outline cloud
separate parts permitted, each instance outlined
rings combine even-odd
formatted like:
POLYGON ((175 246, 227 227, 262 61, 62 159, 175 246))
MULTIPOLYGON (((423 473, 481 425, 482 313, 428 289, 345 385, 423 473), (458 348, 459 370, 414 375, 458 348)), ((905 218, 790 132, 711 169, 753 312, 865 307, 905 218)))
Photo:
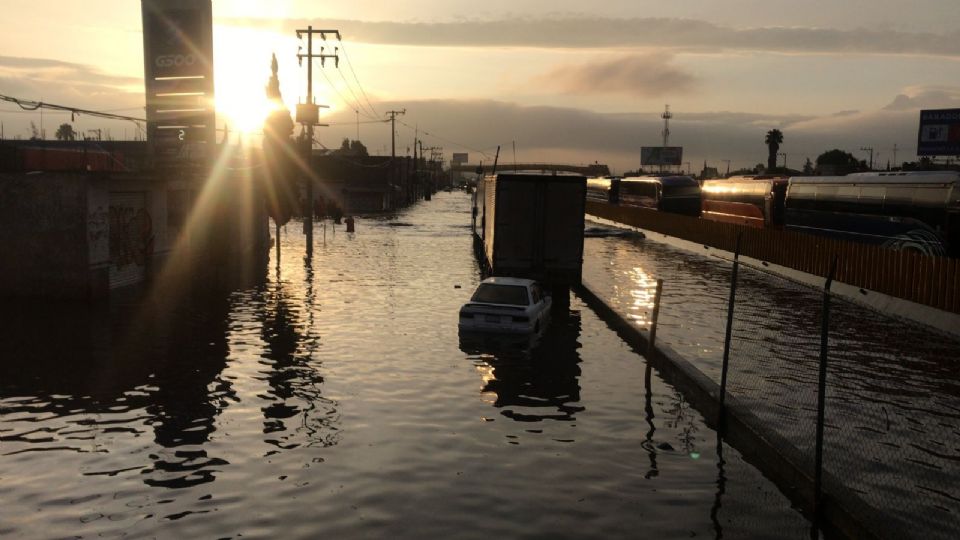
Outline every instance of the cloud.
POLYGON ((534 82, 547 86, 555 86, 562 92, 576 94, 602 94, 617 93, 640 97, 656 97, 666 94, 686 94, 693 91, 698 81, 695 76, 671 65, 671 56, 662 54, 628 56, 576 65, 559 66, 544 74, 534 78, 534 82))
POLYGON ((900 94, 888 105, 883 110, 898 111, 922 109, 949 108, 960 108, 960 89, 953 87, 925 86, 907 89, 906 93, 900 94))
MULTIPOLYGON (((620 172, 639 167, 640 147, 661 145, 662 122, 660 112, 608 114, 572 108, 523 106, 502 101, 480 100, 430 100, 415 102, 377 104, 382 108, 407 107, 405 120, 411 127, 418 123, 426 144, 443 146, 447 154, 453 151, 470 151, 472 164, 484 159, 489 164, 496 145, 502 145, 501 159, 512 160, 512 142, 516 143, 518 161, 571 163, 607 163, 620 172), (482 157, 474 149, 484 149, 490 155, 482 157)), ((799 168, 806 158, 814 159, 824 151, 839 147, 860 156, 861 146, 874 146, 879 164, 892 158, 891 147, 898 144, 898 159, 914 159, 918 114, 916 110, 848 112, 840 116, 772 115, 722 111, 693 113, 676 110, 671 126, 671 143, 684 146, 684 162, 691 162, 691 169, 699 170, 705 162, 718 167, 723 159, 731 159, 733 169, 766 162, 767 148, 763 142, 766 131, 775 127, 784 131, 785 141, 781 149, 786 154, 789 167, 799 168)), ((323 132, 324 140, 334 141, 353 136, 353 112, 343 111, 329 119, 336 125, 323 132)), ((370 149, 389 148, 389 129, 370 128, 362 138, 370 149)), ((409 146, 414 132, 402 127, 397 147, 400 153, 409 146)))
MULTIPOLYGON (((0 56, 0 94, 30 101, 39 101, 91 110, 112 111, 137 117, 144 116, 144 99, 142 79, 107 74, 89 66, 49 59, 0 56)), ((49 128, 59 122, 75 120, 78 131, 97 128, 114 128, 118 137, 125 129, 132 133, 135 128, 131 122, 102 120, 86 116, 72 116, 68 113, 46 110, 42 120, 39 111, 31 112, 22 110, 12 103, 0 102, 0 118, 3 122, 7 136, 27 136, 29 125, 32 121, 38 125, 45 119, 48 136, 53 133, 49 128)))
MULTIPOLYGON (((615 18, 558 16, 538 19, 525 18, 444 22, 376 22, 344 19, 326 21, 326 26, 341 29, 345 40, 390 45, 488 47, 593 48, 636 48, 651 47, 709 51, 739 50, 793 53, 834 53, 909 54, 960 57, 960 32, 945 34, 870 29, 866 28, 847 30, 824 28, 783 27, 732 28, 698 20, 667 18, 615 18)), ((216 22, 230 25, 262 27, 290 32, 311 22, 294 20, 224 18, 216 22)))
POLYGON ((143 78, 112 75, 104 73, 90 66, 50 59, 0 56, 0 76, 40 81, 47 81, 59 84, 72 84, 110 86, 115 87, 142 86, 143 78))
MULTIPOLYGON (((659 111, 609 114, 564 107, 534 107, 493 100, 426 100, 415 102, 377 104, 382 108, 407 107, 406 122, 411 125, 419 124, 421 134, 428 133, 425 144, 443 146, 447 154, 453 151, 469 151, 473 164, 484 158, 488 164, 497 145, 511 149, 501 153, 501 159, 512 159, 512 142, 516 142, 518 161, 571 163, 607 163, 621 172, 639 167, 640 147, 661 145, 662 122, 659 111), (481 157, 474 149, 484 149, 491 156, 481 157)), ((671 124, 671 143, 684 146, 684 159, 696 172, 706 163, 718 167, 723 159, 731 159, 733 169, 766 162, 767 148, 763 143, 765 133, 772 128, 782 129, 785 139, 781 151, 787 154, 787 165, 799 169, 807 157, 813 160, 828 149, 839 148, 865 158, 869 156, 860 147, 874 147, 876 163, 883 165, 888 161, 915 160, 919 109, 950 106, 960 95, 960 87, 907 87, 902 93, 913 101, 909 105, 900 101, 901 109, 850 111, 816 116, 759 114, 730 111, 690 113, 677 109, 671 124), (894 144, 897 148, 896 159, 893 154, 894 144)), ((336 124, 323 136, 336 141, 353 133, 353 112, 343 110, 329 119, 336 124)), ((389 130, 371 128, 363 141, 372 149, 389 148, 389 130)), ((414 131, 402 127, 397 149, 406 149, 414 131)))

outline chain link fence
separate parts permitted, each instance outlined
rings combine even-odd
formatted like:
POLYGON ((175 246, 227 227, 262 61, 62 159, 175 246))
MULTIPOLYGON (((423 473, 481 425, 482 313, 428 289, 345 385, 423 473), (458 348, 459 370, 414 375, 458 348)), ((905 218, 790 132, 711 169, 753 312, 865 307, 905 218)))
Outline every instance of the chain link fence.
POLYGON ((960 383, 957 338, 935 333, 913 322, 889 316, 859 304, 757 268, 737 265, 723 376, 728 403, 726 414, 749 413, 760 432, 777 434, 776 439, 795 447, 787 452, 798 469, 815 480, 817 516, 831 504, 838 504, 876 535, 893 538, 956 538, 960 527, 960 383), (736 294, 737 286, 768 291, 766 295, 736 294), (818 472, 818 451, 822 451, 822 466, 818 472), (770 306, 779 306, 774 317, 770 306), (821 381, 821 366, 826 368, 821 381))

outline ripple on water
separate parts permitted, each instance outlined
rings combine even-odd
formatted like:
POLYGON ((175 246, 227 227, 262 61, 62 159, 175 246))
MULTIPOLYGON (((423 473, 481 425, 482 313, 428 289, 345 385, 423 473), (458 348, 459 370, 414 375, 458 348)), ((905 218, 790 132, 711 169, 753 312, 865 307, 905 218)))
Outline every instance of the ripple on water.
MULTIPOLYGON (((831 305, 830 366, 828 373, 826 451, 825 466, 879 509, 877 519, 898 515, 897 522, 882 521, 905 535, 920 529, 927 535, 948 538, 960 525, 957 513, 941 514, 943 508, 952 508, 960 498, 960 416, 953 404, 960 393, 960 375, 953 360, 960 345, 956 339, 914 323, 890 317, 836 297, 831 305)), ((731 394, 775 431, 804 451, 812 468, 816 409, 822 292, 742 265, 738 280, 728 382, 731 394)), ((599 293, 642 328, 648 328, 657 277, 665 281, 657 338, 694 362, 700 370, 719 382, 731 271, 730 261, 673 247, 648 239, 592 238, 586 240, 584 278, 599 293)))
POLYGON ((469 198, 461 193, 444 193, 395 215, 357 217, 355 233, 318 223, 313 260, 304 260, 304 236, 294 222, 281 229, 282 264, 271 261, 260 279, 226 293, 199 286, 189 296, 147 302, 135 296, 97 308, 35 306, 5 314, 0 328, 6 345, 0 376, 0 535, 57 537, 126 534, 135 536, 434 537, 487 538, 491 536, 608 537, 715 535, 776 538, 806 536, 807 524, 774 487, 727 446, 719 471, 715 437, 681 395, 644 368, 644 362, 576 298, 538 344, 468 343, 458 337, 456 313, 480 280, 467 228, 469 198))

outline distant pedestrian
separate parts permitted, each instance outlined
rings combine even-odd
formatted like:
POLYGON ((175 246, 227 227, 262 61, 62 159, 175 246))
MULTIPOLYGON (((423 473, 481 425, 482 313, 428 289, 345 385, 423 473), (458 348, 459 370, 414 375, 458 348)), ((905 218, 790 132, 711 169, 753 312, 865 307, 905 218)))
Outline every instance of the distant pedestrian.
POLYGON ((351 232, 355 232, 355 222, 353 216, 349 216, 345 218, 346 232, 351 233, 351 232))

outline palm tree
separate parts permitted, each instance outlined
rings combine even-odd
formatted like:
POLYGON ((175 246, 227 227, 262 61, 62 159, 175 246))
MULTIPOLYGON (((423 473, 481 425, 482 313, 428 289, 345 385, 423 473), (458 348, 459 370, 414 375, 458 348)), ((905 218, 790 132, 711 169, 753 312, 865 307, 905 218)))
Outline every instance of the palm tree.
POLYGON ((769 154, 768 157, 768 170, 774 170, 777 166, 777 156, 780 146, 783 141, 783 133, 778 129, 773 129, 768 131, 765 138, 765 143, 768 147, 769 154))

